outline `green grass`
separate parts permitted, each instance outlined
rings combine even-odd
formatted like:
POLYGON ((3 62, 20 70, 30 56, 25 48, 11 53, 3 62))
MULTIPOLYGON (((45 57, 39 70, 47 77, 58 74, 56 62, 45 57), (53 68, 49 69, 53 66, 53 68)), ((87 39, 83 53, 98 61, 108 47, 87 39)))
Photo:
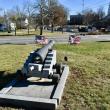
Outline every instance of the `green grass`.
MULTIPOLYGON (((85 43, 87 42, 74 46, 75 45, 59 44, 58 44, 53 47, 57 50, 57 58, 58 62, 62 62, 68 64, 70 68, 70 74, 67 81, 61 103, 58 109, 59 110, 110 110, 110 43, 108 42, 91 42, 85 43), (68 56, 68 62, 64 62, 64 56, 68 56)), ((1 87, 12 78, 17 69, 19 69, 22 67, 23 63, 30 52, 38 47, 39 46, 33 45, 1 45, 0 48, 0 75, 1 73, 0 81, 0 85, 1 87), (6 76, 10 76, 11 77, 6 77, 6 76)), ((4 108, 7 110, 10 108, 4 108)))
MULTIPOLYGON (((29 35, 28 35, 28 31, 26 29, 22 30, 24 29, 20 30, 17 30, 16 32, 16 36, 20 36, 18 37, 23 36, 27 36, 38 35, 40 34, 40 31, 38 30, 34 31, 36 30, 30 29, 29 35)), ((62 32, 56 32, 56 31, 53 33, 52 33, 49 31, 44 30, 43 33, 43 35, 45 35, 49 37, 55 36, 59 36, 58 37, 63 35, 62 32)), ((15 36, 15 32, 14 31, 10 33, 6 32, 0 32, 0 37, 5 36, 15 36)))
MULTIPOLYGON (((58 51, 58 55, 60 56, 64 56, 64 55, 68 56, 68 64, 70 67, 71 74, 70 75, 67 82, 63 98, 61 105, 59 109, 62 110, 110 110, 110 44, 108 43, 82 43, 81 45, 77 46, 71 46, 67 45, 57 46, 56 47, 58 51)), ((60 57, 59 60, 60 61, 61 61, 60 57)))
POLYGON ((6 82, 10 80, 10 78, 11 78, 15 75, 13 74, 17 72, 16 71, 22 67, 24 62, 25 62, 26 57, 28 56, 31 51, 36 49, 37 48, 39 47, 35 45, 0 45, 0 88, 2 88, 6 82))

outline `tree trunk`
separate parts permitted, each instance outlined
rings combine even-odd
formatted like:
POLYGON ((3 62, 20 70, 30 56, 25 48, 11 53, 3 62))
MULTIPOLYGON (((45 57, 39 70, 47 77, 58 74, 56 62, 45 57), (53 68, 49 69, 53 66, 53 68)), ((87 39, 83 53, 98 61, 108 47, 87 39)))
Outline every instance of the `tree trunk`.
POLYGON ((22 21, 20 19, 20 31, 22 28, 22 21))
POLYGON ((40 25, 40 35, 44 34, 43 33, 43 23, 44 25, 43 20, 43 9, 44 8, 40 7, 40 18, 41 16, 40 20, 41 18, 40 25))
POLYGON ((30 32, 29 25, 28 23, 28 25, 28 36, 30 32))
POLYGON ((40 26, 40 35, 44 34, 43 33, 43 26, 40 26))
POLYGON ((62 26, 62 35, 63 33, 63 24, 62 26))
POLYGON ((36 32, 37 29, 37 24, 34 29, 35 29, 36 32))
POLYGON ((15 29, 15 37, 16 35, 16 27, 15 29))
POLYGON ((51 29, 51 33, 53 33, 54 29, 53 30, 54 26, 52 22, 51 29))

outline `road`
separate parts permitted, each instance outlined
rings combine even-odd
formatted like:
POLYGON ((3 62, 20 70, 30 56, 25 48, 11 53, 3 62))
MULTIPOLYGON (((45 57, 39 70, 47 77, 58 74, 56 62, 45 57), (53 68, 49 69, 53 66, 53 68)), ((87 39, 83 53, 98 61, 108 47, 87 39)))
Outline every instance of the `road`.
MULTIPOLYGON (((10 36, 6 36, 8 37, 0 37, 0 44, 29 44, 34 43, 35 36, 34 38, 34 36, 26 37, 22 36, 18 37, 10 36)), ((110 35, 86 35, 84 36, 80 36, 82 41, 110 41, 110 35)), ((65 35, 60 37, 61 36, 57 37, 59 36, 53 37, 48 37, 49 40, 53 40, 57 42, 55 43, 67 43, 68 41, 68 39, 69 33, 65 35)))

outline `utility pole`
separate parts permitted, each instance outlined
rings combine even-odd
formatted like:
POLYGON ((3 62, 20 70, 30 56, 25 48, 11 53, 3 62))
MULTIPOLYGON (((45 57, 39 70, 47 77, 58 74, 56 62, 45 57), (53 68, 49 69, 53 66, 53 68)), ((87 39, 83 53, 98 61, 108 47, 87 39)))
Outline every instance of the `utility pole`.
POLYGON ((43 33, 43 14, 44 2, 43 0, 40 0, 40 35, 44 34, 43 33))
MULTIPOLYGON (((85 2, 86 1, 82 0, 82 15, 84 14, 85 2)), ((84 19, 86 18, 82 16, 82 20, 82 24, 84 24, 84 19)))
POLYGON ((86 1, 82 0, 82 13, 84 11, 85 3, 85 2, 86 1))
POLYGON ((7 25, 7 17, 5 9, 4 12, 4 24, 7 25))

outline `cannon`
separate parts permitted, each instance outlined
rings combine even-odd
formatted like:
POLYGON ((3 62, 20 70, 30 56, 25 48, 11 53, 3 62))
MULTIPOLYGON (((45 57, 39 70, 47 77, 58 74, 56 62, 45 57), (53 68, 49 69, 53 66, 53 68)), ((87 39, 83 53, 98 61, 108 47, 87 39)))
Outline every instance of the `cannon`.
POLYGON ((31 52, 26 61, 24 64, 24 65, 21 71, 22 75, 26 77, 34 77, 45 78, 52 79, 53 84, 54 83, 58 83, 59 80, 62 73, 63 69, 61 65, 56 63, 56 50, 53 50, 52 48, 55 42, 53 41, 51 41, 43 47, 32 52, 31 52))
MULTIPOLYGON (((37 49, 29 54, 29 55, 23 65, 22 69, 17 71, 17 75, 16 78, 9 83, 1 90, 0 91, 0 104, 5 106, 9 105, 10 106, 19 107, 17 108, 22 107, 28 109, 34 109, 38 110, 41 109, 52 110, 56 110, 57 107, 60 103, 63 92, 67 78, 69 74, 69 67, 66 65, 61 65, 56 63, 56 50, 53 50, 52 48, 55 42, 54 41, 50 41, 50 42, 41 48, 37 49), (44 78, 43 79, 43 80, 40 79, 44 78)), ((66 56, 64 58, 66 62, 68 60, 66 56)))

